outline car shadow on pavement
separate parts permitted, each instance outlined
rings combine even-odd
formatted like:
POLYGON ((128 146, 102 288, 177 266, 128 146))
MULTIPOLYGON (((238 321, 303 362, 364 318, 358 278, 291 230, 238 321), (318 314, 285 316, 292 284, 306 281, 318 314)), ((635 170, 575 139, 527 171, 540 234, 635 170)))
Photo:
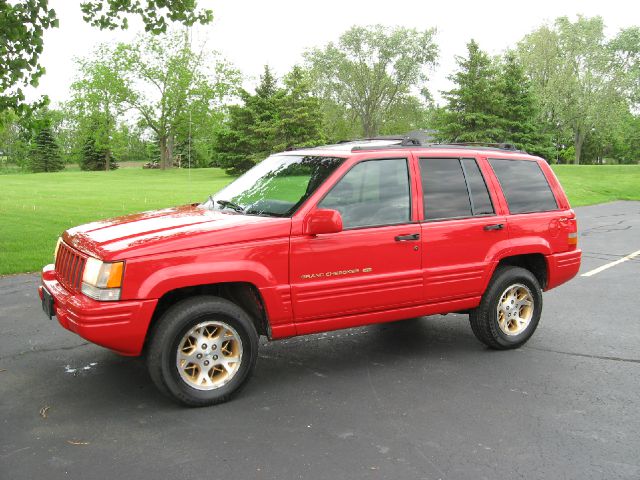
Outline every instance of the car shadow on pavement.
MULTIPOLYGON (((490 352, 476 340, 469 329, 466 316, 450 315, 446 317, 426 317, 271 342, 262 341, 256 370, 246 388, 236 397, 255 402, 261 396, 279 396, 284 391, 308 388, 313 390, 320 378, 327 380, 349 378, 351 382, 364 381, 364 376, 373 364, 409 375, 416 365, 424 366, 441 361, 444 356, 457 363, 490 352)), ((63 357, 41 367, 40 374, 54 380, 48 392, 40 392, 63 405, 89 405, 96 416, 107 409, 112 416, 114 409, 133 409, 172 410, 181 407, 158 392, 150 379, 143 359, 122 357, 92 344, 65 353, 63 357)))

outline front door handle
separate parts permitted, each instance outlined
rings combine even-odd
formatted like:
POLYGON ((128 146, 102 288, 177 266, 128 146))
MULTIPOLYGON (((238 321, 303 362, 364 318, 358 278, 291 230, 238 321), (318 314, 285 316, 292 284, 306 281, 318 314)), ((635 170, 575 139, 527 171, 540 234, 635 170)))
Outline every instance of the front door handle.
POLYGON ((504 228, 504 224, 494 224, 492 225, 488 225, 484 226, 484 230, 486 231, 497 230, 501 230, 504 228))
POLYGON ((420 234, 416 233, 415 234, 401 235, 395 237, 395 241, 401 242, 406 241, 415 241, 420 239, 420 234))

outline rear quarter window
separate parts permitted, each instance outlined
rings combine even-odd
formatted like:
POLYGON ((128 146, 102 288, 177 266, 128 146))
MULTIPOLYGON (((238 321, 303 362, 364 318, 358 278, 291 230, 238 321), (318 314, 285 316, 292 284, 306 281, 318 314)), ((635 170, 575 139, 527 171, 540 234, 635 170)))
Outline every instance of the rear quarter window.
POLYGON ((490 159, 488 160, 498 179, 507 202, 511 214, 550 211, 558 209, 558 204, 542 170, 536 161, 524 160, 490 159))

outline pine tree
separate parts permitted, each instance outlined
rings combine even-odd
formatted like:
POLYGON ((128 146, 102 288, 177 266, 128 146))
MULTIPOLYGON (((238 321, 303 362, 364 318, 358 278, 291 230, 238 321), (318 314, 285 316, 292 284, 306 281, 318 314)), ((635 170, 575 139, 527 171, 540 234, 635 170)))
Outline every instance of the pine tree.
POLYGON ((499 98, 499 93, 496 88, 498 72, 493 62, 486 53, 481 50, 475 41, 471 40, 467 45, 468 57, 457 57, 458 71, 448 78, 455 83, 456 87, 443 95, 447 102, 447 107, 441 116, 438 127, 440 139, 445 141, 468 142, 502 142, 501 122, 499 116, 500 103, 499 98))
POLYGON ((278 149, 283 150, 295 147, 315 146, 324 142, 323 128, 323 118, 320 101, 317 97, 312 96, 310 83, 303 70, 297 64, 284 79, 285 88, 282 92, 280 103, 278 137, 278 149))
POLYGON ((31 154, 30 167, 33 172, 49 172, 64 170, 64 163, 60 154, 59 147, 55 140, 50 126, 45 123, 39 130, 36 135, 31 148, 31 154))
POLYGON ((254 95, 242 90, 239 94, 244 105, 236 105, 229 107, 227 126, 217 136, 217 158, 213 164, 221 167, 231 174, 238 174, 247 170, 270 154, 297 146, 310 146, 322 143, 322 116, 318 100, 312 96, 304 74, 298 66, 285 79, 285 88, 280 88, 269 67, 265 66, 263 75, 254 95))
POLYGON ((535 103, 530 83, 525 74, 522 66, 513 52, 508 52, 501 67, 498 89, 500 103, 501 128, 503 132, 502 141, 513 144, 520 149, 549 158, 553 153, 553 147, 549 136, 542 134, 540 125, 536 121, 537 115, 535 103))
POLYGON ((90 134, 85 140, 82 150, 80 164, 81 170, 96 171, 106 171, 108 162, 108 169, 113 170, 118 168, 118 164, 112 156, 111 152, 107 149, 98 147, 95 137, 90 134))

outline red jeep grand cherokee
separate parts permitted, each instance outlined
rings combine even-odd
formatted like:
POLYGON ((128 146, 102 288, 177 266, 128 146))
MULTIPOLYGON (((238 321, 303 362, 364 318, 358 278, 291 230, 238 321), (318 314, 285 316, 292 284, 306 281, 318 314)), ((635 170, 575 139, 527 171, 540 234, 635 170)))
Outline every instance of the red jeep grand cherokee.
POLYGON ((146 355, 150 376, 162 392, 187 405, 200 406, 224 402, 246 382, 256 362, 259 334, 275 339, 427 315, 460 312, 469 313, 472 330, 479 340, 494 349, 518 348, 530 338, 539 323, 542 307, 542 290, 552 289, 575 276, 580 266, 576 218, 555 175, 544 160, 507 147, 472 147, 461 145, 415 145, 412 141, 374 140, 286 152, 268 158, 203 203, 131 215, 76 227, 65 231, 56 248, 55 265, 45 266, 39 291, 46 314, 55 315, 62 326, 95 343, 129 356, 146 355))

